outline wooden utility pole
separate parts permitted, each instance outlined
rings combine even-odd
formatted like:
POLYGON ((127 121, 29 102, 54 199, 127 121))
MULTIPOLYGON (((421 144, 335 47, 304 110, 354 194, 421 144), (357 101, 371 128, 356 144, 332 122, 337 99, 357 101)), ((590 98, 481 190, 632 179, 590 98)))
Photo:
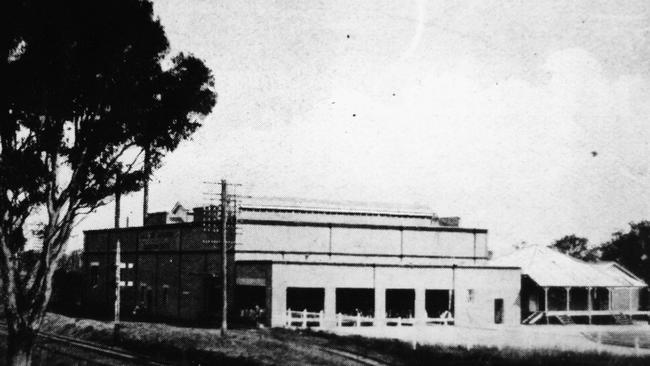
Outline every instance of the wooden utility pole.
POLYGON ((121 195, 119 191, 115 193, 115 208, 114 227, 119 229, 120 225, 120 218, 121 212, 120 214, 121 199, 121 195))
MULTIPOLYGON (((226 336, 228 328, 228 292, 229 288, 228 283, 228 249, 230 243, 234 249, 235 241, 236 229, 234 224, 236 216, 234 212, 236 209, 236 199, 231 201, 236 194, 231 195, 228 191, 228 186, 237 186, 229 183, 223 178, 220 182, 203 182, 212 185, 220 184, 221 188, 219 205, 214 205, 211 201, 208 205, 204 207, 202 217, 203 225, 203 229, 206 236, 203 243, 215 246, 221 245, 221 271, 220 269, 222 298, 221 305, 221 335, 226 336), (234 202, 233 209, 229 206, 234 202), (229 222, 232 218, 232 227, 229 222), (230 238, 232 243, 227 242, 230 238), (232 229, 231 233, 227 232, 232 229)), ((218 194, 209 191, 205 193, 211 199, 218 194)), ((215 273, 205 273, 214 277, 215 273)))
POLYGON ((120 182, 120 175, 121 174, 117 173, 115 178, 116 182, 115 187, 116 187, 115 194, 115 204, 114 221, 114 225, 115 229, 120 227, 121 205, 121 193, 119 188, 120 182))
MULTIPOLYGON (((120 304, 121 300, 120 296, 121 270, 121 247, 119 239, 116 242, 115 269, 116 285, 114 311, 114 343, 119 343, 119 330, 120 308, 120 304)), ((116 229, 120 227, 121 191, 120 193, 119 186, 115 193, 115 212, 114 225, 116 229)), ((116 177, 116 185, 119 185, 119 173, 116 177)))
POLYGON ((120 305, 121 301, 120 293, 121 287, 121 248, 120 241, 119 238, 116 242, 116 248, 115 263, 116 267, 115 271, 116 283, 115 292, 114 315, 114 339, 115 343, 118 343, 119 337, 120 305))
POLYGON ((456 293, 456 264, 455 264, 453 265, 452 266, 452 288, 449 292, 448 297, 448 311, 455 317, 456 316, 455 311, 456 310, 454 306, 455 300, 455 298, 459 295, 457 294, 456 293))
POLYGON ((221 229, 222 259, 221 265, 222 285, 222 314, 221 335, 225 337, 227 330, 227 317, 228 311, 227 307, 228 301, 227 291, 228 287, 227 276, 227 219, 228 192, 226 180, 221 180, 221 229))

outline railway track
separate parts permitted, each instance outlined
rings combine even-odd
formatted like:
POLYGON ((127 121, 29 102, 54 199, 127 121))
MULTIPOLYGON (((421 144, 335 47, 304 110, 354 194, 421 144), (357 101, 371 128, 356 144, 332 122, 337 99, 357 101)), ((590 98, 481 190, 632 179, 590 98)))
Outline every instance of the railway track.
MULTIPOLYGON (((146 356, 115 347, 110 347, 100 343, 92 342, 66 336, 45 332, 39 332, 38 337, 49 342, 63 344, 67 347, 75 348, 85 352, 97 354, 114 360, 123 361, 140 365, 149 366, 171 366, 171 363, 163 363, 153 360, 146 356)), ((387 366, 390 364, 355 353, 325 346, 319 345, 314 346, 324 352, 348 359, 357 363, 368 366, 387 366)), ((41 347, 52 352, 64 354, 68 356, 88 363, 94 365, 104 365, 109 364, 98 361, 96 358, 85 357, 74 354, 69 354, 55 348, 50 345, 42 345, 41 347)), ((7 335, 6 325, 0 322, 0 334, 7 335)))
POLYGON ((367 366, 389 366, 389 364, 383 362, 375 359, 370 358, 354 353, 334 348, 330 348, 321 346, 318 346, 321 350, 325 352, 334 354, 349 359, 367 366))
MULTIPOLYGON (((153 361, 149 357, 135 353, 119 348, 107 346, 103 344, 81 340, 75 338, 44 332, 39 332, 38 337, 51 343, 56 343, 63 344, 67 347, 78 349, 82 351, 88 352, 115 360, 119 361, 132 363, 145 366, 169 366, 170 364, 153 361)), ((85 361, 91 364, 100 365, 105 363, 98 362, 95 358, 84 357, 65 353, 73 358, 85 361)), ((0 333, 7 335, 7 330, 5 324, 0 324, 0 333)), ((58 353, 63 353, 48 345, 44 345, 43 348, 58 353)))

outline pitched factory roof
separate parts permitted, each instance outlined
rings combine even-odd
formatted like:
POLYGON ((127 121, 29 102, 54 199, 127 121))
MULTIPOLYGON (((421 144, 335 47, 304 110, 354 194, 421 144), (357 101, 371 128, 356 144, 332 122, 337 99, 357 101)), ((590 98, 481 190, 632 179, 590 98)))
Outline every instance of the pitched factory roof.
POLYGON ((509 255, 494 259, 490 264, 499 265, 520 266, 523 274, 527 275, 541 287, 647 287, 645 283, 619 265, 611 262, 592 264, 579 260, 545 246, 530 246, 518 250, 509 255))
POLYGON ((242 202, 241 207, 245 209, 269 209, 305 211, 318 211, 336 213, 357 213, 380 214, 405 215, 428 217, 437 217, 429 207, 425 205, 413 204, 403 204, 383 202, 338 201, 311 199, 304 199, 289 197, 255 197, 242 202))

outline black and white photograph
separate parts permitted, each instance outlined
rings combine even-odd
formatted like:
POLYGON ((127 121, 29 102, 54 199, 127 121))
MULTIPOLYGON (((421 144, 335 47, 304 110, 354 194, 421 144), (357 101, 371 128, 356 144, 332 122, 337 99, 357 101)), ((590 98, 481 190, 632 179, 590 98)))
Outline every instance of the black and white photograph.
POLYGON ((0 366, 285 366, 389 366, 650 365, 650 0, 7 0, 5 7, 8 41, 6 82, 8 117, 0 127, 0 366))

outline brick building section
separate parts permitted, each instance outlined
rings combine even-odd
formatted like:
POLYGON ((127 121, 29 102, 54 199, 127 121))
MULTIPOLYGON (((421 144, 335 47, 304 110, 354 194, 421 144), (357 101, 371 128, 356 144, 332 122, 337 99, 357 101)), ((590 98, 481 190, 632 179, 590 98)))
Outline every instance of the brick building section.
MULTIPOLYGON (((207 236, 200 223, 186 223, 155 225, 129 228, 94 230, 85 232, 85 269, 89 276, 89 284, 86 296, 88 307, 100 316, 111 316, 115 295, 115 244, 119 238, 121 246, 121 255, 124 267, 121 271, 121 278, 123 285, 121 296, 121 313, 124 318, 134 318, 134 311, 141 318, 192 322, 198 320, 215 324, 221 321, 221 245, 206 243, 207 236)), ((234 280, 234 251, 230 250, 228 255, 229 299, 231 304, 234 280)))

